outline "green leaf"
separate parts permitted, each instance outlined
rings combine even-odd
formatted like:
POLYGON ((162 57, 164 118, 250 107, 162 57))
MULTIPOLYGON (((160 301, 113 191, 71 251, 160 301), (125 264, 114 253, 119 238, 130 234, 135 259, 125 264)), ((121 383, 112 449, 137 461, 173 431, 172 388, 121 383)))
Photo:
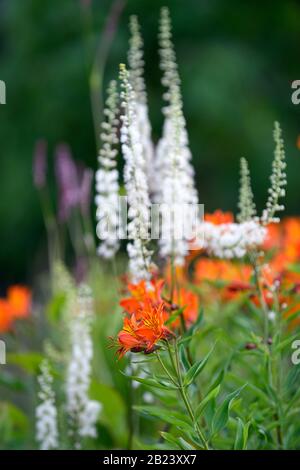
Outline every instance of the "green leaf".
POLYGON ((25 441, 27 435, 29 430, 29 422, 27 416, 17 407, 11 403, 5 402, 0 402, 0 424, 1 446, 9 442, 13 441, 15 442, 17 438, 25 441))
POLYGON ((184 379, 183 387, 188 387, 196 378, 204 368, 207 363, 209 358, 211 354, 214 349, 215 345, 213 347, 203 359, 195 363, 188 371, 184 379))
POLYGON ((219 385, 220 385, 223 380, 225 374, 225 370, 223 368, 218 374, 216 378, 209 389, 208 393, 209 393, 215 388, 219 385))
POLYGON ((296 334, 292 336, 290 336, 284 340, 279 343, 275 348, 275 352, 279 352, 283 350, 287 347, 289 347, 290 349, 292 342, 296 339, 298 339, 299 335, 300 334, 296 334))
MULTIPOLYGON (((178 438, 175 437, 171 434, 167 432, 162 432, 160 433, 163 438, 164 439, 169 443, 173 445, 175 450, 180 449, 181 449, 180 445, 178 441, 178 438)), ((172 449, 173 451, 173 448, 172 449)))
POLYGON ((161 436, 168 442, 171 444, 176 446, 176 449, 187 450, 193 450, 198 449, 192 445, 183 438, 180 436, 181 437, 174 436, 170 433, 166 432, 160 432, 161 436))
POLYGON ((283 316, 283 320, 287 323, 289 323, 296 319, 300 314, 300 310, 298 310, 292 314, 287 316, 283 316))
POLYGON ((47 307, 46 313, 49 320, 53 323, 57 323, 61 317, 66 300, 66 294, 62 292, 56 294, 50 302, 47 307))
POLYGON ((182 308, 175 310, 166 321, 166 323, 167 325, 173 323, 178 317, 179 316, 184 312, 185 307, 182 307, 182 308))
POLYGON ((242 390, 246 385, 245 385, 231 393, 227 396, 223 402, 217 409, 214 417, 212 423, 212 435, 216 434, 222 429, 226 426, 229 416, 229 411, 231 408, 235 399, 236 399, 242 390))
POLYGON ((187 371, 190 369, 191 365, 187 356, 186 350, 184 346, 182 344, 179 348, 179 354, 181 362, 186 372, 187 371))
POLYGON ((121 371, 121 373, 125 376, 130 379, 138 382, 145 385, 152 387, 159 388, 165 390, 176 390, 179 388, 172 385, 171 384, 165 385, 164 384, 157 382, 159 381, 149 378, 150 379, 141 378, 137 376, 130 376, 121 371))
POLYGON ((153 417, 158 418, 174 426, 180 427, 189 431, 193 430, 192 424, 189 418, 183 414, 179 412, 168 409, 162 408, 157 406, 147 405, 141 406, 134 406, 133 408, 138 411, 144 414, 149 415, 153 417))
POLYGON ((235 441, 234 446, 234 450, 245 450, 247 446, 248 437, 248 433, 250 424, 248 421, 245 425, 242 420, 238 417, 237 420, 237 428, 235 441))
POLYGON ((219 393, 220 389, 220 385, 216 385, 218 386, 213 389, 212 389, 200 403, 197 407, 195 413, 196 419, 200 419, 199 418, 206 407, 210 401, 216 398, 219 393))

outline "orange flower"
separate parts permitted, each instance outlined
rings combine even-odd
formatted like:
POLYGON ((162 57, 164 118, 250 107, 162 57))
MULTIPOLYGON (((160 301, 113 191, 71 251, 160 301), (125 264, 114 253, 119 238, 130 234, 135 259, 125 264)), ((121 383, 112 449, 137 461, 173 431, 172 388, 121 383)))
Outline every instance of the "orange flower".
POLYGON ((172 335, 171 331, 164 325, 164 303, 162 302, 156 306, 151 301, 147 301, 139 312, 138 317, 134 312, 129 318, 125 316, 124 321, 123 328, 118 335, 118 343, 119 345, 118 354, 120 358, 129 351, 136 352, 144 351, 145 355, 154 351, 158 342, 161 340, 166 339, 172 335))
POLYGON ((284 235, 284 251, 286 255, 289 262, 294 262, 300 259, 300 218, 290 217, 285 219, 283 223, 284 235))
POLYGON ((205 221, 209 222, 215 225, 219 225, 234 222, 234 218, 232 213, 230 212, 224 212, 218 209, 219 210, 217 210, 211 214, 205 214, 205 221))
POLYGON ((137 284, 128 284, 128 289, 131 295, 130 297, 125 298, 120 301, 120 304, 126 312, 130 314, 137 313, 149 299, 154 304, 162 302, 161 294, 164 284, 164 280, 152 280, 149 287, 146 282, 142 280, 137 284))
MULTIPOLYGON (((187 328, 191 326, 196 320, 198 316, 199 310, 199 302, 198 297, 194 292, 189 291, 182 287, 177 291, 174 292, 174 303, 179 305, 179 308, 183 308, 183 317, 185 324, 187 328)), ((178 317, 172 324, 173 327, 178 327, 180 324, 180 320, 178 317)))
POLYGON ((13 317, 18 318, 23 318, 28 316, 30 311, 31 305, 31 293, 28 287, 15 285, 16 286, 11 286, 8 290, 7 298, 12 310, 13 317))
POLYGON ((0 299, 0 333, 4 333, 8 331, 9 331, 10 328, 12 323, 12 310, 10 305, 8 301, 3 299, 0 299))
POLYGON ((276 223, 272 223, 267 226, 267 233, 265 239, 263 243, 263 249, 266 250, 272 249, 274 248, 278 248, 280 245, 282 237, 282 232, 280 224, 276 223))
POLYGON ((252 269, 250 265, 244 264, 239 264, 224 260, 213 260, 206 258, 202 258, 196 263, 195 270, 195 278, 196 282, 202 282, 203 280, 212 281, 223 281, 231 283, 240 282, 245 283, 249 283, 251 275, 252 269))

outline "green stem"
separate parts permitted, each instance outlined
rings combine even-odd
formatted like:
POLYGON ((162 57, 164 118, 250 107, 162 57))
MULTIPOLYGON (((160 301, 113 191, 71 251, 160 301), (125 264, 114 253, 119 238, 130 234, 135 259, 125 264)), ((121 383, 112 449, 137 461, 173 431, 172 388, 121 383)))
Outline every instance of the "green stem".
POLYGON ((178 389, 186 408, 189 415, 199 438, 199 439, 203 446, 205 450, 209 450, 208 444, 201 430, 194 414, 192 406, 189 398, 183 383, 180 365, 179 355, 178 352, 177 341, 175 341, 175 361, 170 346, 168 342, 168 350, 170 358, 171 363, 174 369, 175 374, 178 382, 178 389))
POLYGON ((172 376, 163 362, 159 354, 160 353, 156 353, 156 355, 162 367, 173 384, 177 387, 178 387, 178 385, 172 376))
POLYGON ((250 257, 250 261, 252 265, 253 269, 255 282, 258 295, 262 310, 263 310, 264 320, 264 326, 263 330, 264 334, 264 341, 267 342, 269 334, 268 317, 268 310, 263 294, 260 283, 259 276, 259 267, 257 261, 257 257, 258 257, 256 253, 254 253, 254 255, 250 257))

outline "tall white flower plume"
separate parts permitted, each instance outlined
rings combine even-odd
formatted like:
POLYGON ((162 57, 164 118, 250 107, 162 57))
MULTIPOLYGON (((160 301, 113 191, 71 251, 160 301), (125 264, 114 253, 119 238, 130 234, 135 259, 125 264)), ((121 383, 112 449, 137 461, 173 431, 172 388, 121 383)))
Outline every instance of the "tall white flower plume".
POLYGON ((145 160, 145 166, 148 185, 151 193, 154 188, 152 187, 154 168, 154 148, 151 136, 151 126, 149 118, 146 90, 144 76, 143 40, 141 34, 137 16, 133 15, 130 18, 129 26, 131 35, 129 44, 128 59, 130 78, 130 82, 135 93, 136 105, 136 118, 139 129, 141 142, 145 160))
POLYGON ((105 118, 102 127, 101 140, 103 144, 100 150, 98 159, 99 163, 99 168, 96 173, 96 196, 95 200, 97 208, 96 216, 97 220, 97 234, 101 242, 98 249, 98 254, 104 258, 112 258, 119 249, 119 238, 121 227, 119 227, 119 188, 117 164, 116 158, 118 153, 117 149, 118 139, 117 133, 118 121, 118 98, 117 85, 116 81, 111 81, 107 92, 108 96, 104 112, 105 118))
POLYGON ((170 16, 167 8, 163 8, 161 12, 160 35, 160 46, 161 68, 163 72, 162 84, 166 87, 165 99, 167 104, 164 109, 165 119, 162 137, 157 146, 155 162, 155 173, 157 178, 155 183, 156 191, 155 200, 165 206, 172 214, 165 219, 164 235, 160 241, 160 253, 162 257, 173 256, 175 264, 182 264, 188 251, 189 241, 181 234, 185 223, 186 211, 198 204, 198 198, 194 183, 194 172, 191 162, 191 154, 188 143, 188 138, 182 106, 182 100, 180 90, 180 82, 172 39, 170 16))
POLYGON ((285 188, 287 184, 286 173, 286 166, 284 144, 282 133, 279 123, 275 121, 274 126, 274 130, 273 134, 275 143, 274 158, 272 164, 272 172, 270 178, 271 185, 268 190, 269 196, 266 204, 266 208, 263 212, 262 217, 262 223, 267 224, 273 222, 279 222, 279 218, 274 216, 276 213, 284 210, 284 205, 279 203, 280 198, 285 197, 285 188))
POLYGON ((121 144, 125 162, 124 171, 124 180, 127 193, 128 203, 129 208, 128 213, 129 222, 128 225, 128 237, 130 241, 127 245, 127 249, 129 257, 129 269, 133 282, 137 282, 142 279, 146 280, 150 280, 151 251, 148 249, 150 222, 150 202, 146 172, 146 164, 141 139, 141 135, 139 125, 137 118, 137 107, 136 96, 131 84, 129 72, 126 69, 125 65, 121 64, 120 68, 122 112, 121 121, 121 144))
POLYGON ((40 402, 36 409, 36 439, 41 450, 50 450, 57 449, 59 445, 58 440, 57 410, 55 403, 55 395, 52 387, 53 381, 49 368, 48 362, 45 359, 42 363, 40 368, 41 372, 38 377, 38 381, 40 389, 38 395, 40 402))
POLYGON ((91 336, 91 323, 93 319, 93 301, 90 288, 85 285, 81 285, 78 292, 77 309, 70 320, 70 330, 71 348, 66 377, 66 399, 67 403, 66 407, 70 422, 70 434, 74 441, 76 448, 80 448, 82 438, 87 437, 91 437, 95 438, 97 436, 96 425, 97 420, 102 407, 100 403, 89 398, 89 392, 92 369, 93 347, 91 336))
POLYGON ((238 204, 239 212, 237 216, 238 222, 243 222, 255 219, 256 217, 256 208, 252 191, 250 173, 248 163, 245 158, 241 158, 240 163, 240 185, 239 200, 238 204))

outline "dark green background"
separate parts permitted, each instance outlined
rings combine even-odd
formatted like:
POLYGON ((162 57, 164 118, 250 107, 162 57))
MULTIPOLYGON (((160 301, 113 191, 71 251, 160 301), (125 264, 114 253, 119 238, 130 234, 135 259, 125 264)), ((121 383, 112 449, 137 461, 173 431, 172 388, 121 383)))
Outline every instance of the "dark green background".
MULTIPOLYGON (((300 2, 292 1, 180 0, 128 0, 105 69, 105 82, 116 76, 119 62, 125 61, 128 38, 127 25, 129 14, 138 13, 145 40, 146 74, 154 138, 158 139, 162 121, 160 110, 162 103, 157 51, 157 23, 160 6, 169 5, 173 20, 175 41, 181 77, 185 108, 200 197, 207 211, 219 208, 235 210, 238 187, 239 158, 244 155, 249 159, 257 203, 261 209, 265 200, 272 155, 272 128, 274 119, 281 122, 285 137, 288 166, 288 189, 285 212, 293 215, 299 212, 299 186, 300 152, 295 145, 300 130, 300 108, 291 103, 291 81, 300 79, 299 62, 300 30, 300 2)), ((43 255, 46 241, 38 198, 32 184, 32 154, 36 139, 42 137, 49 141, 51 159, 56 142, 65 141, 70 144, 76 159, 83 160, 91 167, 96 168, 96 150, 89 94, 89 75, 92 57, 112 2, 100 0, 92 1, 92 30, 87 36, 86 19, 79 0, 0 0, 0 79, 5 80, 7 88, 7 104, 0 107, 0 216, 1 232, 0 255, 0 285, 29 279, 38 265, 37 259, 43 255)), ((55 193, 52 169, 49 176, 54 198, 55 193)))

